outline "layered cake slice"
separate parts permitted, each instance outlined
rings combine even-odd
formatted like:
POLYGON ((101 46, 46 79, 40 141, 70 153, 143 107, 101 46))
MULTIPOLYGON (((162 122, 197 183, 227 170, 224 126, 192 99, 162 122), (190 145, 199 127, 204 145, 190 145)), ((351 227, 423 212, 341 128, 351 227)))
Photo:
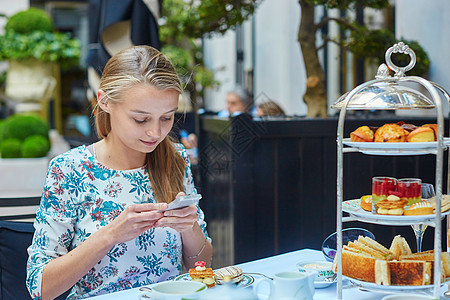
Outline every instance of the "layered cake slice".
POLYGON ((214 273, 212 269, 213 268, 207 268, 205 267, 206 263, 203 261, 197 261, 195 264, 196 268, 189 269, 189 274, 191 278, 193 281, 197 281, 205 283, 208 287, 208 288, 216 286, 215 285, 214 273))

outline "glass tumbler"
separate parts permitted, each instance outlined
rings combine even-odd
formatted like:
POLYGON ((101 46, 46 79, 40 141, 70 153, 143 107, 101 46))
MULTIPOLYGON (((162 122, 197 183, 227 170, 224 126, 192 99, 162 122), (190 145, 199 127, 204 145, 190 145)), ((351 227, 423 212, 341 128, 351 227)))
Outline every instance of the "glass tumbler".
POLYGON ((380 201, 385 199, 394 192, 394 194, 397 190, 397 179, 392 177, 373 177, 372 180, 372 213, 376 213, 377 211, 377 206, 376 204, 380 201))
POLYGON ((417 178, 404 178, 402 179, 398 179, 397 184, 397 191, 401 200, 406 200, 408 201, 407 205, 409 206, 415 203, 416 203, 420 202, 422 198, 421 187, 422 183, 421 179, 417 178))

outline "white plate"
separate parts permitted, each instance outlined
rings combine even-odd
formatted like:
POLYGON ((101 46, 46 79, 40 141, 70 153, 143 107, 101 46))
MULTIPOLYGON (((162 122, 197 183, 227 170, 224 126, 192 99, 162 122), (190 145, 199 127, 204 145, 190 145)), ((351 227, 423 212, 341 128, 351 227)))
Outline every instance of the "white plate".
MULTIPOLYGON (((350 138, 343 138, 343 144, 351 147, 356 148, 360 151, 367 154, 401 155, 420 154, 425 154, 432 153, 433 150, 437 150, 437 142, 424 142, 420 143, 416 142, 404 142, 392 143, 370 142, 352 142, 350 138)), ((450 143, 450 138, 444 138, 444 148, 447 148, 450 143)))
MULTIPOLYGON (((342 276, 348 279, 351 283, 361 288, 373 291, 384 292, 405 292, 417 290, 433 289, 435 285, 408 286, 397 286, 389 285, 391 286, 379 285, 378 284, 371 282, 367 282, 355 279, 346 276, 342 276)), ((441 283, 441 286, 448 282, 448 281, 443 282, 445 283, 441 283)))
MULTIPOLYGON (((244 273, 243 276, 242 280, 237 283, 237 287, 245 287, 249 286, 254 283, 254 278, 250 275, 244 273)), ((176 280, 174 281, 181 280, 191 281, 191 276, 190 278, 189 273, 185 273, 180 275, 173 279, 176 280)))
MULTIPOLYGON (((425 215, 416 215, 412 216, 398 215, 380 215, 369 212, 362 209, 360 205, 360 199, 354 199, 342 202, 342 207, 343 211, 349 213, 353 217, 365 222, 381 224, 390 225, 407 225, 421 223, 428 223, 433 224, 435 220, 435 214, 425 215)), ((441 213, 441 218, 442 218, 450 213, 450 211, 445 211, 447 212, 441 213)))

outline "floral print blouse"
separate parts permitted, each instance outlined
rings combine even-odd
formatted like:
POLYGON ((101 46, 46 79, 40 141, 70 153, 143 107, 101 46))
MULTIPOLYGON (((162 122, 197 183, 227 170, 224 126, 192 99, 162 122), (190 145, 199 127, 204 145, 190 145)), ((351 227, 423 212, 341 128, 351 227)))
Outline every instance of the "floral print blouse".
MULTIPOLYGON (((44 268, 49 261, 65 254, 79 245, 92 234, 113 220, 130 204, 155 202, 146 167, 124 171, 112 170, 100 164, 85 145, 84 145, 57 156, 50 162, 40 206, 34 223, 35 231, 32 244, 28 249, 27 279, 26 284, 33 300, 41 299, 41 281, 44 268)), ((182 243, 180 233, 170 228, 151 228, 135 239, 117 244, 84 276, 76 283, 69 294, 68 299, 80 299, 171 279, 180 274, 182 261, 182 243)), ((186 162, 184 185, 186 194, 197 193, 194 185, 189 161, 185 149, 179 143, 174 145, 186 162)), ((198 222, 205 236, 209 239, 203 212, 198 208, 198 222)))

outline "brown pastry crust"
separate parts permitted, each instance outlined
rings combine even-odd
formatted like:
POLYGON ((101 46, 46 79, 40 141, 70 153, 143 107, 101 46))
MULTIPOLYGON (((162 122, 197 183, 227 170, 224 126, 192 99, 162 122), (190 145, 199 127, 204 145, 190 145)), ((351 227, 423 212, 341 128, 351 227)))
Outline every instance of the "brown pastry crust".
POLYGON ((404 208, 408 202, 407 200, 400 200, 394 201, 385 199, 380 201, 376 204, 378 207, 377 214, 384 215, 403 215, 404 212, 404 208))
POLYGON ((375 282, 375 263, 376 259, 368 254, 361 253, 357 253, 343 249, 342 252, 342 271, 343 275, 358 279, 369 282, 375 282))
POLYGON ((374 132, 367 126, 360 126, 354 131, 350 134, 350 138, 352 142, 373 142, 374 138, 374 132))
POLYGON ((435 141, 435 136, 434 131, 433 129, 429 127, 421 126, 409 133, 407 137, 407 142, 431 142, 435 141))
POLYGON ((375 133, 375 136, 374 141, 377 142, 406 142, 406 139, 409 133, 408 131, 404 129, 400 126, 396 124, 388 123, 379 128, 375 133))
POLYGON ((409 261, 405 262, 401 261, 392 261, 387 263, 390 270, 391 285, 411 285, 415 286, 420 285, 429 284, 431 276, 431 263, 423 261, 409 261), (428 280, 424 280, 426 276, 428 280), (427 274, 428 276, 424 275, 427 274))
POLYGON ((372 197, 366 197, 362 196, 361 199, 360 205, 363 210, 368 211, 372 211, 372 197))
POLYGON ((435 136, 435 141, 437 140, 438 132, 438 125, 436 124, 425 124, 421 126, 426 127, 428 127, 433 129, 435 136))

